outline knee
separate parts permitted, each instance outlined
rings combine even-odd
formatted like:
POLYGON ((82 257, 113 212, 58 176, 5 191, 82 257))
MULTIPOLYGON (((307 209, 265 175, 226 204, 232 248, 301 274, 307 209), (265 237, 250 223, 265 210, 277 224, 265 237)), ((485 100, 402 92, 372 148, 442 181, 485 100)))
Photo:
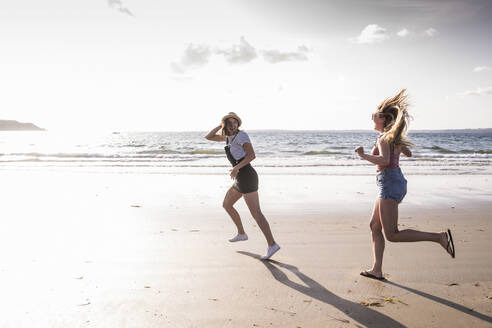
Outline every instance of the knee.
POLYGON ((222 205, 222 207, 226 210, 228 210, 232 208, 232 205, 229 203, 225 201, 224 201, 222 205))
POLYGON ((382 229, 381 224, 378 222, 374 220, 371 220, 370 225, 370 229, 372 233, 381 233, 382 229))
POLYGON ((399 241, 397 237, 397 233, 396 231, 392 232, 394 231, 390 232, 385 232, 385 236, 388 241, 393 242, 397 242, 399 241))

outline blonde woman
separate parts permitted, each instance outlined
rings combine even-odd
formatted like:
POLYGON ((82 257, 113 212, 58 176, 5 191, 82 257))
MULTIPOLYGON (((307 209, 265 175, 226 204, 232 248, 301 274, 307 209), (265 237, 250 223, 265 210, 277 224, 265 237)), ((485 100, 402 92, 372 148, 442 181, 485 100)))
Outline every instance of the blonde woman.
POLYGON ((407 183, 399 166, 399 157, 401 153, 408 157, 413 156, 409 148, 414 145, 406 138, 409 117, 407 109, 408 107, 406 89, 402 89, 396 96, 384 100, 378 107, 376 112, 372 114, 375 130, 380 132, 371 154, 366 154, 363 147, 359 147, 354 150, 361 158, 377 165, 377 174, 376 179, 379 190, 379 194, 373 209, 370 225, 372 240, 374 263, 372 269, 359 273, 363 276, 374 279, 383 280, 382 263, 385 244, 385 238, 392 242, 405 242, 430 241, 440 244, 454 259, 455 251, 451 231, 438 233, 424 232, 408 229, 398 230, 398 205, 403 199, 407 190, 407 183))
POLYGON ((244 230, 239 213, 234 209, 233 205, 242 197, 243 197, 251 213, 267 240, 268 246, 266 255, 261 258, 266 261, 281 248, 274 240, 269 224, 260 209, 258 191, 258 175, 250 163, 255 157, 255 153, 250 139, 247 133, 239 130, 242 121, 235 113, 231 112, 222 118, 221 124, 209 132, 205 137, 208 140, 220 142, 226 142, 225 151, 228 159, 233 167, 229 174, 234 181, 233 185, 226 194, 223 203, 223 207, 230 216, 237 228, 238 234, 228 241, 232 242, 245 241, 248 237, 244 230), (217 134, 220 129, 221 133, 217 134))

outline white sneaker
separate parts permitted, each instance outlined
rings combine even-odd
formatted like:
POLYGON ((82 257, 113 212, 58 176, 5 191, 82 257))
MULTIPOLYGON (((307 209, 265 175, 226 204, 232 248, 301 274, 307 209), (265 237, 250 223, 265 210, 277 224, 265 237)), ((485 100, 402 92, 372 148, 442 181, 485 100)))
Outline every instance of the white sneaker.
POLYGON ((237 234, 234 238, 230 239, 229 238, 229 242, 233 242, 244 241, 248 240, 248 238, 247 234, 237 234))
POLYGON ((268 247, 266 255, 261 257, 261 260, 266 260, 270 258, 272 256, 279 250, 280 250, 280 246, 276 243, 273 245, 268 247))

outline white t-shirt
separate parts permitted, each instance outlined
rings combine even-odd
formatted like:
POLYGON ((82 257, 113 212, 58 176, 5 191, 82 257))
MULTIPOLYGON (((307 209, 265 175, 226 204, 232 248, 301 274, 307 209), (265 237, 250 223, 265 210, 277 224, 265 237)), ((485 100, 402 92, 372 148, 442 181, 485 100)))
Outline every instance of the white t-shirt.
POLYGON ((251 143, 250 139, 247 133, 243 131, 241 131, 236 134, 236 136, 228 136, 227 139, 227 143, 230 144, 230 149, 231 153, 234 158, 234 159, 238 160, 246 156, 246 152, 243 147, 244 142, 245 143, 251 143))

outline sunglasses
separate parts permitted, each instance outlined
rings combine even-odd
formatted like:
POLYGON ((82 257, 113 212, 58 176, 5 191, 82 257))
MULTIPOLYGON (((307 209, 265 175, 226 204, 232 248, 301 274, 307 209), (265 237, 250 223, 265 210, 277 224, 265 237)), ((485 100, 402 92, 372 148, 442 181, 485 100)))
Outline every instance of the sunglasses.
POLYGON ((377 117, 378 118, 383 118, 384 116, 384 114, 378 113, 372 113, 371 116, 372 120, 373 119, 377 117))

